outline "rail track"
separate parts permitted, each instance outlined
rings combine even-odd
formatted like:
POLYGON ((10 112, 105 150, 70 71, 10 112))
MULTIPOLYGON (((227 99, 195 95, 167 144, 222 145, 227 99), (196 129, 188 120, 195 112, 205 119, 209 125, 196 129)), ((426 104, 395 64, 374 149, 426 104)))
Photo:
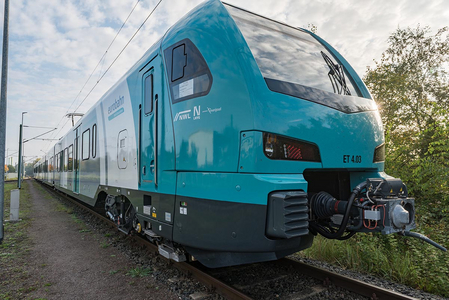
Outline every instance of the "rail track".
MULTIPOLYGON (((405 295, 336 273, 303 263, 294 259, 285 258, 272 262, 215 269, 209 269, 196 262, 171 263, 168 259, 159 256, 180 271, 193 277, 213 291, 228 299, 267 299, 271 298, 262 292, 258 294, 260 287, 272 285, 282 287, 281 283, 289 284, 287 278, 291 277, 291 281, 298 287, 285 294, 273 294, 278 299, 286 299, 293 300, 312 299, 316 296, 332 286, 363 296, 357 299, 385 300, 392 299, 410 300, 415 298, 405 295), (248 282, 237 282, 233 274, 242 272, 250 278, 245 278, 248 282), (270 272, 261 271, 268 269, 276 271, 270 272), (269 278, 264 278, 262 273, 266 273, 269 278), (247 274, 256 274, 253 278, 247 274), (310 286, 304 289, 301 285, 310 286)), ((83 210, 95 216, 112 228, 119 231, 114 223, 97 211, 69 196, 52 188, 45 184, 41 184, 51 193, 60 197, 83 210)), ((137 243, 145 247, 153 253, 158 253, 157 246, 138 236, 130 237, 137 243)))

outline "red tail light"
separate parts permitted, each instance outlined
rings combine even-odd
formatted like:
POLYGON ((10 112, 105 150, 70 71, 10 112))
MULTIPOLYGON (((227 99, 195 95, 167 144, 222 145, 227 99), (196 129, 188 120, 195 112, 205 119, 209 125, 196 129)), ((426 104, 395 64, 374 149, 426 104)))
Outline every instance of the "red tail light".
POLYGON ((385 160, 385 143, 383 143, 375 148, 374 156, 373 161, 375 163, 380 162, 384 162, 385 160))
POLYGON ((264 153, 269 159, 280 160, 306 161, 317 162, 321 162, 319 151, 318 147, 316 145, 309 143, 269 133, 263 133, 264 143, 264 153))

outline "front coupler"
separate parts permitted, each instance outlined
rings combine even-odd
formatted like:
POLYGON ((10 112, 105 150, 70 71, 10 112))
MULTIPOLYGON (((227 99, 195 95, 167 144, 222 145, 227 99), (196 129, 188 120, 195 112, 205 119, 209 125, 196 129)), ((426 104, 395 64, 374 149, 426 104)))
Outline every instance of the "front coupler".
POLYGON ((442 250, 446 251, 446 249, 427 238, 419 234, 411 233, 410 230, 416 228, 415 219, 415 207, 413 198, 408 198, 407 189, 400 179, 391 178, 387 179, 377 178, 370 178, 355 187, 352 193, 347 201, 336 199, 326 192, 320 192, 314 195, 310 198, 311 218, 309 226, 313 233, 319 233, 327 238, 344 240, 359 232, 379 232, 383 234, 398 233, 407 236, 411 236, 419 238, 433 245, 442 250))

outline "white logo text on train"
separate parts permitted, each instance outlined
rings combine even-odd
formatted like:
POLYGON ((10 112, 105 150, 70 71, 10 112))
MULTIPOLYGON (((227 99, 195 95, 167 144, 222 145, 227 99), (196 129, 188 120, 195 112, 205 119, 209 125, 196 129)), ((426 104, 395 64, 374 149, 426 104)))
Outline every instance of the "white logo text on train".
POLYGON ((200 106, 194 106, 194 115, 193 119, 196 120, 200 119, 201 115, 201 110, 200 106))
MULTIPOLYGON (((207 107, 207 109, 205 110, 201 110, 201 106, 199 104, 198 106, 194 106, 193 111, 193 116, 193 120, 199 120, 201 117, 201 113, 207 113, 211 114, 219 112, 222 110, 222 107, 214 108, 207 107)), ((192 111, 192 109, 179 112, 175 115, 174 122, 191 119, 191 115, 190 114, 192 111)))
POLYGON ((181 120, 179 121, 183 120, 190 119, 190 114, 191 110, 187 110, 179 112, 175 115, 174 122, 178 122, 176 121, 181 120))
POLYGON ((108 108, 108 115, 115 111, 118 108, 124 104, 124 96, 120 96, 122 95, 118 96, 118 99, 114 100, 114 102, 108 108))
POLYGON ((202 113, 206 113, 206 112, 210 114, 214 113, 219 112, 222 110, 222 107, 216 108, 211 108, 207 107, 207 109, 202 111, 202 113))

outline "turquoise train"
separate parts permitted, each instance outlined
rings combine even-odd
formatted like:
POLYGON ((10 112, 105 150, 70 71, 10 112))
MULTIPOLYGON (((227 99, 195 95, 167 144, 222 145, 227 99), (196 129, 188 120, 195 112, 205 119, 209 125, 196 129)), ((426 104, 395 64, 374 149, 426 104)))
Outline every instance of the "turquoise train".
POLYGON ((195 259, 210 268, 273 260, 310 247, 316 234, 321 234, 329 238, 346 239, 358 232, 407 232, 414 227, 414 204, 401 181, 390 177, 383 172, 385 151, 383 127, 376 104, 361 79, 343 57, 325 41, 311 32, 281 23, 216 0, 210 0, 196 7, 168 30, 165 34, 51 149, 35 166, 34 173, 36 178, 73 197, 101 209, 126 233, 135 232, 142 234, 158 245, 161 254, 176 261, 195 259))

